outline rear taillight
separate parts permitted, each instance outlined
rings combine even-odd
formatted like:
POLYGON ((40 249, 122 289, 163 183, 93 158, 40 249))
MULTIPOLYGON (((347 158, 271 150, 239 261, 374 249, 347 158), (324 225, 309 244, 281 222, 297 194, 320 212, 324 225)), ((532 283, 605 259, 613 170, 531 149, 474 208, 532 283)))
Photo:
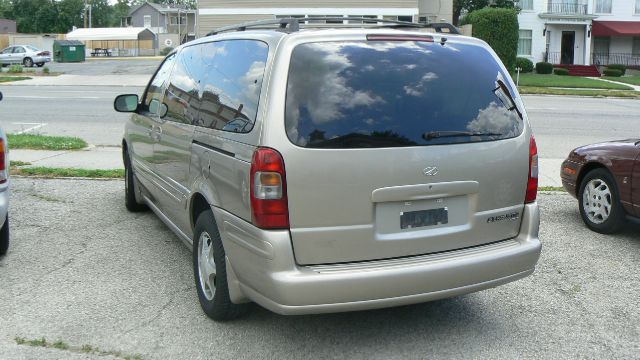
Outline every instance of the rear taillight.
POLYGON ((252 220, 253 224, 262 229, 282 229, 289 228, 288 203, 287 199, 285 170, 284 165, 284 161, 280 153, 273 149, 269 148, 258 148, 253 155, 250 174, 250 194, 252 210, 252 220))
POLYGON ((8 178, 7 173, 7 159, 8 161, 5 151, 5 143, 3 139, 0 139, 0 184, 4 183, 6 182, 8 178))
POLYGON ((46 56, 50 55, 49 51, 44 51, 37 53, 37 56, 46 56))
POLYGON ((525 203, 530 203, 536 201, 538 185, 538 174, 539 170, 538 159, 537 147, 535 139, 532 134, 530 141, 529 156, 529 167, 528 180, 526 194, 525 199, 525 203))

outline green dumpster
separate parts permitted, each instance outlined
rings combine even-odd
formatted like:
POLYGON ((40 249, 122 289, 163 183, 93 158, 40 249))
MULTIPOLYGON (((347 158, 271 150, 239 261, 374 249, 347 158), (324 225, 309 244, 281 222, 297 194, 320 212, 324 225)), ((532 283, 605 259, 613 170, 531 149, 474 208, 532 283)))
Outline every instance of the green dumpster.
POLYGON ((55 62, 81 62, 85 61, 85 44, 80 41, 76 40, 55 40, 53 45, 54 59, 55 62))

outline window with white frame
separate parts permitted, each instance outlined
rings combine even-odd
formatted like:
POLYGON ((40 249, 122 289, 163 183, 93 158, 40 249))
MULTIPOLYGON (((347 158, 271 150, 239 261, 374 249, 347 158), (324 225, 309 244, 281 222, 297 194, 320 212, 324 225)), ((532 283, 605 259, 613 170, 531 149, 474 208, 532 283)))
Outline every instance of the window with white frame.
POLYGON ((596 54, 609 54, 610 42, 610 37, 594 37, 594 41, 593 52, 596 54))
POLYGON ((146 28, 150 28, 151 26, 151 15, 144 15, 144 27, 146 28))
POLYGON ((640 14, 640 0, 636 0, 635 3, 635 9, 634 13, 636 14, 640 14))
POLYGON ((518 3, 518 7, 519 7, 523 10, 533 10, 533 0, 520 0, 518 3))
POLYGON ((612 11, 612 0, 594 0, 595 9, 595 13, 606 14, 610 14, 612 11))
POLYGON ((530 56, 532 52, 532 30, 519 30, 519 35, 518 44, 517 55, 526 55, 530 56))

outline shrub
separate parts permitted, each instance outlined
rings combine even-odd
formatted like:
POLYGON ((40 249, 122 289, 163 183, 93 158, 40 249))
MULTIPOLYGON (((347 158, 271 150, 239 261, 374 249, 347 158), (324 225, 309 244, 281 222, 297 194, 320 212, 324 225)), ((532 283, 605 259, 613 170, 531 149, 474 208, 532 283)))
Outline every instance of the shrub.
POLYGON ((562 68, 555 68, 554 67, 553 72, 556 75, 560 75, 564 76, 569 75, 569 73, 568 69, 562 68))
POLYGON ((487 7, 482 9, 471 12, 465 18, 465 22, 472 24, 472 35, 487 42, 493 49, 502 61, 507 69, 511 72, 515 68, 519 30, 517 15, 518 9, 494 8, 487 7))
POLYGON ((164 56, 168 55, 174 48, 172 47, 167 47, 163 48, 160 52, 161 55, 164 56))
POLYGON ((603 73, 605 76, 618 77, 622 76, 623 73, 619 70, 618 69, 614 69, 608 68, 603 71, 603 73))
POLYGON ((520 57, 516 57, 516 67, 517 67, 521 68, 521 72, 524 73, 529 73, 533 71, 533 63, 529 59, 520 57))
POLYGON ((22 65, 14 64, 15 65, 11 65, 8 70, 9 73, 22 73, 24 69, 22 65))
POLYGON ((45 66, 42 71, 43 71, 44 74, 48 74, 50 73, 50 69, 49 68, 45 66))
POLYGON ((553 66, 551 63, 545 62, 539 62, 537 63, 536 64, 536 73, 541 74, 551 74, 553 70, 553 66))
POLYGON ((617 70, 621 71, 621 75, 625 75, 626 71, 626 66, 622 64, 611 64, 607 66, 608 69, 617 70))

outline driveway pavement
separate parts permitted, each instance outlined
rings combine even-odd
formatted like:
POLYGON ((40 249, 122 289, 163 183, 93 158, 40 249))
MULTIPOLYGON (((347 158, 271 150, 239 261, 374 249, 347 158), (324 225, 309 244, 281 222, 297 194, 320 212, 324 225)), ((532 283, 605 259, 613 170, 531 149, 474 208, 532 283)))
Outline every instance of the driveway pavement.
POLYGON ((144 359, 384 359, 453 358, 519 359, 596 358, 626 359, 637 358, 640 353, 640 309, 637 305, 640 294, 640 227, 633 226, 617 236, 605 236, 588 231, 580 221, 575 200, 564 193, 541 194, 542 220, 540 236, 543 243, 543 252, 536 272, 526 279, 479 293, 418 305, 372 311, 324 315, 286 317, 277 315, 255 306, 247 317, 234 322, 216 323, 205 317, 199 308, 193 282, 190 251, 151 213, 131 214, 123 210, 123 181, 42 180, 19 178, 13 180, 11 219, 13 244, 7 257, 0 259, 0 359, 54 359, 79 358, 78 354, 62 350, 33 348, 15 345, 15 336, 31 339, 44 337, 51 342, 61 340, 71 346, 79 347, 85 344, 126 354, 141 354, 144 359))

